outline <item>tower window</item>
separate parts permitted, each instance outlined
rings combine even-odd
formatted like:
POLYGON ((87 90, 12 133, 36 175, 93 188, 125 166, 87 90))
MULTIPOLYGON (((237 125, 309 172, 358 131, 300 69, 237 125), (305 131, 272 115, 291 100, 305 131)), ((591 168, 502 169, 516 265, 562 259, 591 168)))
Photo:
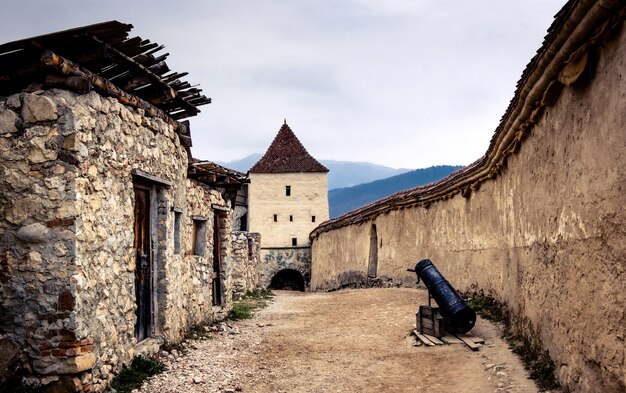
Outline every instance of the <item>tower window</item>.
POLYGON ((292 246, 297 246, 297 238, 292 238, 292 246))
POLYGON ((312 223, 316 222, 316 217, 314 214, 311 218, 311 222, 314 222, 312 223))
POLYGON ((276 214, 274 214, 273 217, 274 222, 277 222, 278 220, 278 215, 276 214))
POLYGON ((291 186, 289 185, 287 185, 285 191, 286 189, 286 196, 291 196, 291 186))
POLYGON ((293 215, 290 215, 289 218, 289 219, 292 223, 293 219, 293 215))

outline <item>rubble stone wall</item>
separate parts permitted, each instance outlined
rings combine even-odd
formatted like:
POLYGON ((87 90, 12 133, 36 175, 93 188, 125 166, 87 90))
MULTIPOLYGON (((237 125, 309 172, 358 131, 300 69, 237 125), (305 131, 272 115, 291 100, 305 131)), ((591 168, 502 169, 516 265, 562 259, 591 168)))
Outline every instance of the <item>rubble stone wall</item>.
POLYGON ((496 178, 485 182, 467 198, 460 195, 434 202, 430 205, 393 210, 358 225, 354 224, 319 233, 312 243, 313 260, 311 286, 314 291, 334 289, 353 279, 361 279, 367 274, 371 228, 375 223, 378 237, 378 274, 394 278, 399 283, 412 286, 416 276, 405 271, 421 259, 430 258, 449 281, 460 291, 481 290, 506 304, 511 312, 515 330, 541 343, 555 361, 558 380, 572 392, 617 392, 626 390, 626 312, 626 215, 625 171, 626 121, 626 28, 620 34, 593 52, 594 71, 587 81, 564 89, 554 105, 546 108, 517 153, 508 158, 506 170, 496 178))
MULTIPOLYGON (((165 253, 171 254, 164 270, 165 276, 158 279, 164 280, 165 307, 161 322, 165 340, 171 342, 179 341, 190 327, 211 322, 216 319, 223 318, 232 306, 232 295, 227 291, 223 307, 212 308, 212 276, 217 273, 213 270, 214 242, 214 223, 216 212, 212 207, 213 205, 226 206, 230 203, 224 201, 219 193, 191 180, 186 180, 186 200, 177 200, 172 216, 177 210, 183 212, 183 221, 181 225, 181 253, 174 252, 173 237, 169 243, 165 253), (193 219, 206 222, 206 248, 203 255, 195 255, 193 248, 193 219)), ((231 247, 225 240, 229 233, 231 215, 217 211, 222 223, 220 233, 222 240, 222 259, 224 287, 230 287, 228 267, 231 247)), ((174 223, 173 217, 167 222, 174 223)))
POLYGON ((232 281, 233 296, 236 298, 240 297, 249 291, 260 289, 260 278, 259 274, 260 262, 260 253, 261 237, 260 233, 240 232, 235 231, 232 235, 233 264, 232 281))
POLYGON ((224 316, 231 303, 230 273, 231 269, 231 212, 220 211, 225 303, 222 307, 212 307, 211 283, 213 252, 213 206, 230 207, 217 192, 186 179, 187 154, 171 126, 159 119, 145 117, 143 111, 123 106, 117 100, 92 93, 79 95, 63 90, 52 89, 0 98, 0 328, 0 340, 14 342, 22 351, 22 363, 44 384, 70 384, 77 390, 102 390, 115 372, 148 347, 154 350, 162 340, 177 341, 190 326, 224 316), (169 182, 171 186, 155 183, 152 248, 153 256, 153 336, 162 338, 156 346, 146 346, 152 339, 137 344, 134 331, 136 318, 134 228, 134 181, 131 170, 138 170, 169 182), (206 250, 198 257, 191 249, 193 233, 192 217, 206 218, 206 250), (174 251, 174 217, 177 212, 181 214, 180 253, 174 251))
POLYGON ((288 269, 298 271, 302 276, 305 284, 305 288, 309 287, 311 275, 311 247, 296 247, 288 248, 261 248, 260 283, 263 288, 268 288, 274 276, 281 271, 288 269))

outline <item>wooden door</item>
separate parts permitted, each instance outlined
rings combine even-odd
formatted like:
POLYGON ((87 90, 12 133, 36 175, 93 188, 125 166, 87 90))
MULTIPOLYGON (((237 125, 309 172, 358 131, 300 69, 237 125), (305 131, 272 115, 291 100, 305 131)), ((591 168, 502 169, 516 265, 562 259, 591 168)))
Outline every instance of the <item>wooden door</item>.
POLYGON ((137 304, 135 334, 138 342, 149 337, 151 332, 151 289, 152 275, 151 268, 152 264, 150 239, 151 237, 151 224, 150 220, 151 214, 150 189, 136 186, 134 190, 135 194, 134 225, 134 247, 136 255, 135 286, 136 306, 137 304))
POLYGON ((222 271, 221 254, 222 252, 220 219, 219 214, 214 214, 213 249, 213 268, 212 293, 213 305, 221 306, 223 304, 222 291, 222 279, 221 281, 222 271))

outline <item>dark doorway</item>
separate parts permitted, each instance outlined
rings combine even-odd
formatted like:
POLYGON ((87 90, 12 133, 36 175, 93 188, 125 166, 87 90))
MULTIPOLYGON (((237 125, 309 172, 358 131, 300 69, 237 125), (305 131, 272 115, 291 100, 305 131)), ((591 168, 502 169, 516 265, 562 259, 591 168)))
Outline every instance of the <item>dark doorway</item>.
POLYGON ((369 262, 368 265, 368 277, 377 277, 378 253, 378 239, 376 225, 372 225, 371 229, 370 238, 369 262))
POLYGON ((135 335, 138 342, 150 336, 151 330, 151 290, 152 274, 151 241, 151 233, 150 229, 151 225, 151 192, 150 188, 146 188, 136 185, 134 190, 135 194, 134 223, 134 247, 136 255, 135 283, 136 309, 136 318, 135 335))
POLYGON ((299 271, 291 269, 285 269, 280 271, 271 279, 270 289, 285 290, 304 291, 305 289, 304 279, 302 275, 299 271))
POLYGON ((213 247, 213 268, 212 293, 212 301, 214 306, 220 306, 223 304, 222 287, 222 282, 221 278, 222 272, 222 266, 221 255, 222 253, 220 216, 216 213, 214 216, 213 247))

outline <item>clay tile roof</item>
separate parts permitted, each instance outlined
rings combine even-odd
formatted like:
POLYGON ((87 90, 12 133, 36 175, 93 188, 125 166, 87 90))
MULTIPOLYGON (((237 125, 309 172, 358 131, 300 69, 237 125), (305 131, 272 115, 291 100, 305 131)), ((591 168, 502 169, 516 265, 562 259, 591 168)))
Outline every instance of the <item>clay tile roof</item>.
POLYGON ((285 121, 264 156, 250 169, 249 173, 283 173, 306 172, 328 172, 329 170, 310 155, 287 124, 285 121))

